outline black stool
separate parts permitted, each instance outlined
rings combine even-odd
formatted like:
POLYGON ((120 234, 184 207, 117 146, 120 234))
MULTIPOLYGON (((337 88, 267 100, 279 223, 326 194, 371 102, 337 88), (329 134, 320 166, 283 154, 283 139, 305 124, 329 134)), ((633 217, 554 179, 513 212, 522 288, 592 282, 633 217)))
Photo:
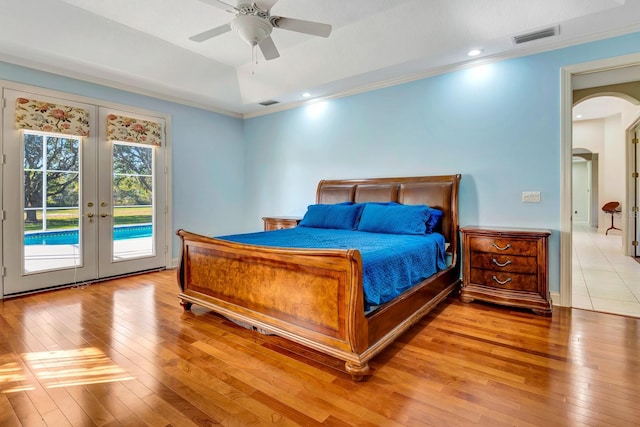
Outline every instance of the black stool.
POLYGON ((617 213, 621 212, 620 202, 611 201, 602 206, 602 211, 606 213, 611 215, 611 226, 606 230, 605 235, 608 235, 608 231, 613 229, 617 230, 621 230, 621 229, 614 226, 614 214, 617 213))

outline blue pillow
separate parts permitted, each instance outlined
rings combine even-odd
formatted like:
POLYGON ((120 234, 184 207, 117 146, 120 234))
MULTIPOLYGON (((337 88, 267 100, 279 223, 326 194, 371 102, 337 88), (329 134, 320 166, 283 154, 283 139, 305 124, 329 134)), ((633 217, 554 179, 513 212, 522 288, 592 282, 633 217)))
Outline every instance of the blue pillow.
POLYGON ((430 208, 424 205, 410 205, 392 204, 388 205, 372 204, 366 204, 362 212, 358 226, 358 230, 368 232, 394 234, 411 234, 418 235, 426 233, 426 223, 429 218, 430 208))
POLYGON ((306 227, 317 228, 343 229, 354 230, 361 212, 362 206, 355 204, 318 204, 314 205, 309 205, 307 211, 298 226, 306 227))
POLYGON ((443 216, 443 211, 435 208, 430 208, 430 214, 428 219, 426 222, 426 232, 429 233, 436 231, 439 224, 443 216))
POLYGON ((361 208, 360 214, 356 220, 356 223, 354 229, 358 230, 358 225, 360 220, 360 216, 362 213, 362 211, 366 205, 372 204, 373 205, 380 205, 384 206, 393 205, 399 205, 399 203, 392 201, 388 201, 390 202, 363 202, 353 203, 356 205, 360 206, 361 208))

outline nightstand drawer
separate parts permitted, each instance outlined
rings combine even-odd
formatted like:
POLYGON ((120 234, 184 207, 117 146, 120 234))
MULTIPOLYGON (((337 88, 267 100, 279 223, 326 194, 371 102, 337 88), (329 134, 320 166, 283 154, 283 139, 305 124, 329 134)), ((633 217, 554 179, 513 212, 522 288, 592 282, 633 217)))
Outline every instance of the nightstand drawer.
POLYGON ((469 239, 470 241, 470 250, 475 252, 479 251, 484 252, 521 255, 536 256, 537 250, 537 244, 535 241, 511 238, 495 237, 473 237, 469 239))
POLYGON ((473 254, 471 260, 471 268, 476 268, 495 271, 498 272, 511 272, 536 274, 538 267, 538 260, 536 256, 513 256, 479 252, 473 254))
POLYGON ((302 218, 294 217, 263 217, 264 227, 264 231, 280 230, 281 229, 295 228, 298 224, 302 218))
POLYGON ((502 289, 532 292, 536 292, 538 288, 538 282, 537 275, 533 274, 524 274, 509 272, 500 272, 488 270, 476 269, 471 269, 471 283, 478 285, 502 289))

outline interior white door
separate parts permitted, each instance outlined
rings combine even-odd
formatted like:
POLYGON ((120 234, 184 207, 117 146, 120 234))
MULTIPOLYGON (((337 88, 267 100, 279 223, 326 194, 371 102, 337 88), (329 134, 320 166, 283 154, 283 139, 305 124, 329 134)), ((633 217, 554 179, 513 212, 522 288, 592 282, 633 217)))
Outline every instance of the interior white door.
POLYGON ((16 130, 15 107, 18 98, 33 98, 41 101, 83 108, 88 111, 90 117, 96 117, 95 106, 62 99, 4 89, 3 94, 6 105, 3 112, 3 140, 5 159, 2 180, 3 207, 5 216, 3 224, 3 249, 5 272, 3 283, 3 295, 18 294, 65 284, 82 282, 97 277, 96 241, 98 233, 97 224, 92 217, 95 211, 91 204, 97 197, 96 172, 96 136, 81 137, 45 132, 16 130))
POLYGON ((575 155, 573 163, 572 189, 573 221, 575 223, 588 223, 589 219, 589 206, 590 202, 589 197, 589 183, 588 164, 589 162, 575 155))

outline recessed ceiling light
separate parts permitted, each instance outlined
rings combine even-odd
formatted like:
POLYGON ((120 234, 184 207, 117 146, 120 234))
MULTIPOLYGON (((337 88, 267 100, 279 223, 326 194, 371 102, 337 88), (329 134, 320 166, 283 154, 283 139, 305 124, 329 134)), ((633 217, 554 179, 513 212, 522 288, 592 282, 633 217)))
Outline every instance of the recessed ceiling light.
POLYGON ((301 95, 306 98, 307 98, 311 96, 311 94, 307 92, 306 92, 301 95))
POLYGON ((482 50, 480 49, 473 49, 468 52, 468 56, 470 56, 472 57, 480 55, 482 52, 482 50))
POLYGON ((575 118, 579 119, 583 117, 581 114, 579 114, 575 116, 577 117, 575 118))

